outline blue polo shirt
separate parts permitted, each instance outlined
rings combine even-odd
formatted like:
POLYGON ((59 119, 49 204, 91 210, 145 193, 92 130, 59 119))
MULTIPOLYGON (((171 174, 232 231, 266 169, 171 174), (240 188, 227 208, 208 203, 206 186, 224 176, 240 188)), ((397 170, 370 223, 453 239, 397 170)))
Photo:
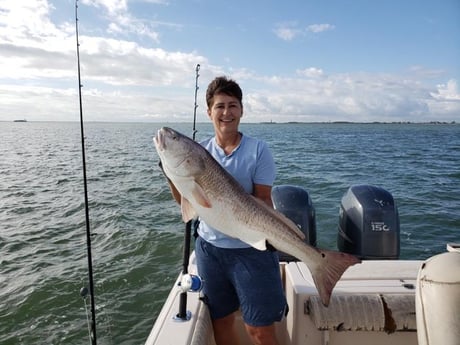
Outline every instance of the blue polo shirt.
MULTIPOLYGON (((276 174, 276 170, 274 160, 270 150, 264 141, 244 135, 243 134, 240 143, 228 156, 224 151, 216 142, 215 137, 202 141, 200 144, 208 150, 211 154, 242 186, 247 193, 252 194, 254 184, 268 185, 272 186, 274 182, 276 174)), ((246 248, 251 246, 238 239, 230 237, 207 225, 205 222, 201 221, 198 230, 200 237, 210 243, 218 247, 225 248, 246 248)))

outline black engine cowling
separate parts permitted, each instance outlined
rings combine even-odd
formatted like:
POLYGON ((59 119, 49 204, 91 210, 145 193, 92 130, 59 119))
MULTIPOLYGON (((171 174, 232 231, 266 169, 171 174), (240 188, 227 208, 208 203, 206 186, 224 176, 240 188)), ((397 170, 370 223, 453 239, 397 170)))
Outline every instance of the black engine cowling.
MULTIPOLYGON (((307 191, 301 187, 289 185, 281 185, 279 186, 274 186, 272 189, 271 195, 273 203, 275 209, 283 214, 297 225, 301 231, 305 234, 305 242, 310 245, 316 246, 316 221, 315 210, 311 199, 307 191)), ((279 252, 280 261, 298 261, 297 259, 283 252, 279 252)))
POLYGON ((398 259, 400 252, 400 231, 399 216, 397 207, 391 194, 382 188, 369 185, 356 185, 350 187, 343 197, 340 205, 338 236, 337 242, 339 250, 345 252, 356 255, 362 259, 398 259))

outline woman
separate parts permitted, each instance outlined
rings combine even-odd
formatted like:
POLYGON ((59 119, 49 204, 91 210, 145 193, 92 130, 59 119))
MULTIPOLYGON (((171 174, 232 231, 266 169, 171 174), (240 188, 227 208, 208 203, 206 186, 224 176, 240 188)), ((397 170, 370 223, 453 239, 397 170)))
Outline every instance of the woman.
MULTIPOLYGON (((277 253, 270 251, 260 251, 237 239, 229 237, 210 227, 201 220, 198 230, 199 236, 195 244, 198 272, 205 282, 203 290, 204 300, 210 311, 216 344, 221 345, 229 344, 234 345, 239 343, 234 326, 235 312, 240 308, 246 329, 253 343, 268 345, 277 344, 274 322, 282 319, 287 309, 286 301, 282 287, 277 253)), ((239 131, 239 123, 243 114, 242 91, 236 82, 225 77, 218 77, 209 84, 206 95, 208 115, 214 126, 215 135, 201 143, 212 155, 243 187, 249 193, 262 200, 272 208, 271 190, 275 177, 275 165, 272 155, 265 142, 245 135, 239 131)))

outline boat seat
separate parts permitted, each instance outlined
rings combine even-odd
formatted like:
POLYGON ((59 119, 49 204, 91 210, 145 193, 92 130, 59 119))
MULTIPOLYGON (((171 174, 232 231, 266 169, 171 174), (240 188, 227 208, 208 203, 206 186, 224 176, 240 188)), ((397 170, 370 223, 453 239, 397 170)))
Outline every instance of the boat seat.
POLYGON ((415 300, 415 294, 377 294, 333 294, 328 308, 324 307, 319 296, 315 295, 311 296, 306 300, 304 308, 305 314, 309 315, 318 330, 351 331, 383 331, 389 334, 398 331, 416 331, 415 300))

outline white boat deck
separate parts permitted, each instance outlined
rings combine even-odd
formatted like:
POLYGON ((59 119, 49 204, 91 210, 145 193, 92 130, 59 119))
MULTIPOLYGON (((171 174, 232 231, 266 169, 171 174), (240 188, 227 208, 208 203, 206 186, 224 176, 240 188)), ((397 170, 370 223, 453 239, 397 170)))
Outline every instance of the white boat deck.
MULTIPOLYGON (((277 325, 278 338, 281 344, 290 345, 353 345, 369 344, 378 345, 417 345, 415 310, 415 289, 417 274, 422 261, 379 261, 365 261, 348 269, 334 289, 329 308, 324 308, 320 302, 310 273, 306 265, 300 262, 284 263, 280 266, 283 276, 290 311, 285 319, 277 325)), ((206 307, 200 302, 198 293, 188 293, 187 309, 191 312, 192 318, 188 321, 175 321, 179 308, 179 288, 173 288, 147 340, 146 345, 188 345, 214 345, 211 325, 206 307)), ((240 332, 243 345, 250 343, 246 335, 240 319, 238 319, 240 332)), ((194 257, 191 257, 190 272, 194 273, 194 257)))
POLYGON ((281 343, 294 345, 307 344, 349 345, 366 344, 380 345, 378 344, 406 345, 417 344, 415 309, 415 287, 417 274, 422 261, 365 261, 361 264, 353 266, 346 271, 334 289, 329 308, 324 308, 321 304, 309 270, 303 263, 290 263, 285 266, 285 273, 286 295, 291 309, 283 325, 279 325, 279 336, 281 343))

